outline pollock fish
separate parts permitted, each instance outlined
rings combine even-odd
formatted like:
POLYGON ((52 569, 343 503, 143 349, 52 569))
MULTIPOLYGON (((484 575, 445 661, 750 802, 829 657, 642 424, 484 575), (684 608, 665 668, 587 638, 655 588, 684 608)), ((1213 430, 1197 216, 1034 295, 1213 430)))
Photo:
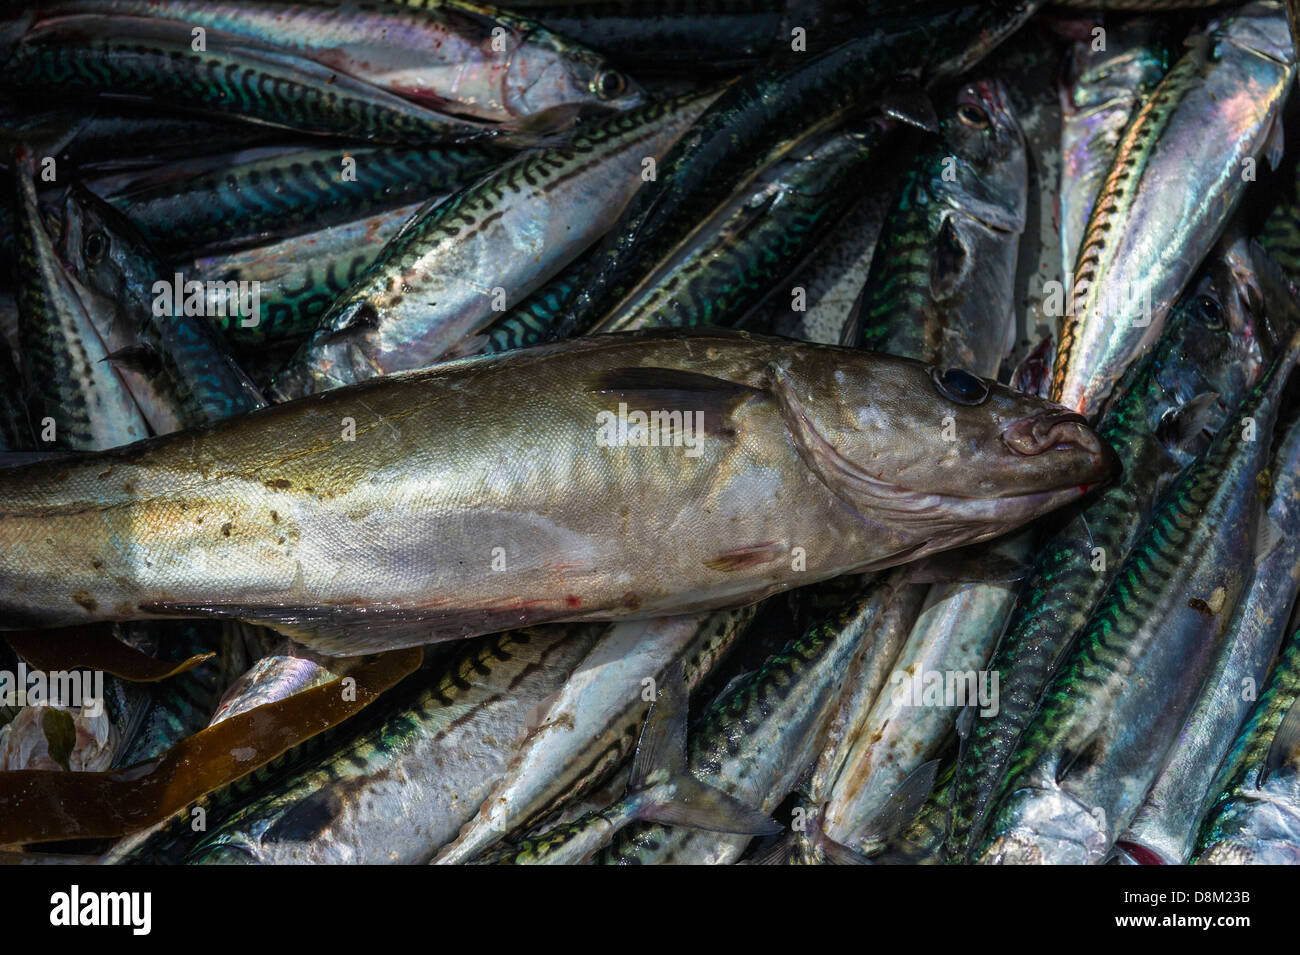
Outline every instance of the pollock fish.
POLYGON ((358 654, 544 622, 662 616, 744 605, 793 586, 888 566, 1003 533, 1073 499, 1114 475, 1114 455, 1074 413, 964 373, 959 378, 907 359, 729 332, 651 332, 601 336, 459 362, 365 383, 111 452, 0 470, 0 606, 9 627, 44 627, 155 615, 226 615, 272 627, 326 654, 358 654), (628 409, 677 411, 654 445, 628 409), (940 433, 947 418, 960 438, 945 442, 940 433), (755 494, 780 506, 754 509, 755 494), (678 541, 666 563, 664 536, 678 541))
POLYGON ((1250 167, 1265 150, 1276 161, 1281 143, 1279 116, 1295 75, 1295 61, 1286 12, 1278 2, 1252 2, 1239 10, 1208 34, 1195 41, 1143 105, 1125 133, 1093 209, 1065 299, 1068 305, 1052 375, 1050 398, 1094 419, 1126 367, 1156 340, 1172 306, 1219 235, 1246 187, 1250 167))
POLYGON ((1257 539, 1257 519, 1261 511, 1258 479, 1269 460, 1270 437, 1282 392, 1300 350, 1299 335, 1276 360, 1205 452, 1166 494, 1071 653, 1045 691, 1034 719, 1027 725, 993 801, 987 833, 974 859, 985 864, 1101 863, 1141 806, 1199 692, 1245 586, 1257 539))
POLYGON ((617 114, 576 135, 569 144, 522 156, 412 219, 386 247, 370 270, 324 314, 315 333, 276 381, 274 390, 280 397, 294 397, 392 372, 428 366, 497 317, 494 300, 519 302, 576 257, 607 229, 640 185, 644 159, 661 156, 720 93, 716 90, 617 114))

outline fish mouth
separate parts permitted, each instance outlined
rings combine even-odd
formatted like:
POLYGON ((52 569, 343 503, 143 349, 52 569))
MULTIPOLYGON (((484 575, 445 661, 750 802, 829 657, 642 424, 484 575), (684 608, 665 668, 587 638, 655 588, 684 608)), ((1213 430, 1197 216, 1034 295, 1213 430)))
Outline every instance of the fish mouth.
POLYGON ((1091 480, 1079 482, 1090 484, 1110 479, 1119 472, 1119 459, 1115 453, 1090 426, 1082 415, 1064 408, 1049 410, 1014 421, 1002 433, 1002 442, 1013 454, 1023 457, 1031 457, 1050 452, 1060 452, 1077 454, 1093 463, 1082 470, 1091 480))

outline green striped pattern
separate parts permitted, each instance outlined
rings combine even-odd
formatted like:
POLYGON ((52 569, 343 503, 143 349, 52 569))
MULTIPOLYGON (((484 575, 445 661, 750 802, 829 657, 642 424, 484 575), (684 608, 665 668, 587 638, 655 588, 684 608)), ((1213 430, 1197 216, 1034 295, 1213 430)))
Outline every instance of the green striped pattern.
POLYGON ((305 233, 455 191, 500 162, 504 154, 486 147, 458 146, 403 148, 365 146, 351 149, 315 148, 261 155, 223 157, 217 170, 205 159, 190 175, 184 162, 155 169, 104 196, 131 219, 151 243, 175 255, 215 248, 228 248, 280 235, 305 233), (355 160, 355 181, 342 179, 344 160, 355 160))
POLYGON ((971 846, 972 828, 979 823, 997 782, 1033 712, 1042 689, 1100 601, 1144 527, 1164 475, 1178 465, 1156 433, 1165 415, 1207 390, 1217 390, 1228 405, 1236 397, 1231 386, 1220 382, 1222 369, 1231 365, 1238 351, 1216 313, 1205 313, 1196 299, 1179 305, 1154 353, 1135 367, 1098 428, 1102 438, 1117 452, 1122 468, 1121 478, 1068 517, 1065 524, 1041 545, 989 668, 1000 675, 1000 705, 996 717, 975 719, 961 756, 954 800, 950 856, 959 859, 971 846), (1105 556, 1105 571, 1093 570, 1093 548, 1101 548, 1105 556), (1206 367, 1198 367, 1192 355, 1208 356, 1206 367))
MULTIPOLYGON (((1245 428, 1228 425, 1222 428, 1207 453, 1165 494, 1151 521, 1120 570, 1061 671, 1052 680, 1009 763, 993 807, 1032 777, 1046 755, 1063 751, 1080 716, 1124 667, 1134 635, 1156 616, 1156 608, 1180 564, 1197 551, 1196 539, 1211 532, 1221 522, 1223 497, 1237 485, 1227 475, 1246 468, 1256 455, 1245 438, 1245 428)), ((1238 412, 1241 418, 1250 417, 1259 422, 1258 442, 1267 442, 1269 432, 1264 423, 1272 420, 1278 397, 1279 379, 1284 380, 1292 362, 1284 358, 1271 367, 1238 412)))

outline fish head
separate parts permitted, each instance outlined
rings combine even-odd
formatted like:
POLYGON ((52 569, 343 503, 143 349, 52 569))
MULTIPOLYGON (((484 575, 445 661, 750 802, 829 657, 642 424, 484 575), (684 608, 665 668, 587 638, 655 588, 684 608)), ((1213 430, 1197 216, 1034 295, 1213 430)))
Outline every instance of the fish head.
MULTIPOLYGON (((125 216, 82 184, 76 182, 68 191, 63 207, 63 226, 57 249, 59 256, 74 277, 88 288, 122 307, 128 307, 133 291, 150 290, 155 282, 169 277, 164 275, 145 238, 125 216)), ((137 318, 142 325, 147 316, 138 314, 137 318)))
POLYGON ((1207 280, 1200 283, 1193 293, 1180 303, 1155 352, 1155 375, 1164 400, 1150 404, 1151 411, 1164 415, 1175 414, 1195 401, 1205 405, 1202 415, 1213 412, 1206 422, 1211 433, 1216 431, 1226 415, 1245 395, 1264 369, 1264 358, 1253 312, 1237 294, 1238 286, 1224 286, 1207 280))
POLYGON ((955 368, 944 368, 894 356, 828 347, 784 360, 776 374, 788 422, 803 458, 824 482, 863 513, 928 540, 919 553, 995 536, 1084 494, 1091 486, 1112 479, 1118 472, 1118 458, 1082 418, 1067 409, 955 368))
POLYGON ((554 43, 538 42, 537 35, 531 35, 528 41, 520 44, 512 52, 504 75, 502 97, 507 111, 517 117, 537 116, 559 108, 575 105, 620 111, 643 105, 646 101, 645 91, 630 77, 616 68, 600 55, 558 39, 554 43))
POLYGON ((1005 87, 996 79, 982 79, 963 85, 941 119, 940 134, 943 144, 940 150, 940 161, 932 171, 930 191, 958 211, 978 220, 993 229, 1020 234, 1025 228, 1027 196, 1027 159, 1023 136, 1005 87))
POLYGON ((1016 865, 1067 864, 1100 864, 1108 854, 1112 841, 1103 810, 1086 806, 1073 796, 1054 785, 1027 787, 1011 792, 997 812, 990 829, 991 834, 977 853, 974 861, 983 864, 1016 865))
POLYGON ((1210 35, 1216 44, 1226 42, 1283 64, 1294 64, 1295 56, 1286 5, 1274 0, 1256 0, 1231 13, 1210 35))

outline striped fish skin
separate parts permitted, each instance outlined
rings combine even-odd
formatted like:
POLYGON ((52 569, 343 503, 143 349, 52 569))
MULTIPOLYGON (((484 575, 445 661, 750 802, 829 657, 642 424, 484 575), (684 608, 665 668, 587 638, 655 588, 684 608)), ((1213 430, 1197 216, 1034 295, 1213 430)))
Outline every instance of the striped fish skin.
MULTIPOLYGON (((843 768, 832 785, 823 815, 822 831, 833 840, 863 852, 872 849, 872 825, 898 787, 923 763, 938 756, 950 737, 964 703, 979 709, 982 703, 996 707, 998 689, 981 683, 985 678, 984 665, 1002 631, 1015 599, 1015 587, 1007 584, 937 584, 928 589, 921 611, 894 664, 888 680, 858 728, 843 768), (935 674, 946 680, 953 674, 972 674, 975 682, 963 684, 968 696, 949 705, 944 700, 934 703, 925 699, 924 680, 935 674)), ((999 544, 995 551, 1024 559, 1028 543, 1019 535, 999 544)))
POLYGON ((187 281, 218 282, 260 282, 260 322, 249 327, 239 320, 213 319, 228 342, 240 347, 300 340, 311 332, 332 303, 359 279, 381 253, 383 247, 424 204, 419 202, 267 244, 179 261, 165 274, 182 273, 187 281))
POLYGON ((242 2, 201 3, 188 0, 58 0, 43 5, 32 15, 38 20, 60 16, 91 15, 175 20, 189 29, 200 27, 311 60, 451 116, 498 124, 571 104, 623 109, 638 105, 644 97, 634 83, 593 52, 542 27, 537 23, 478 3, 441 0, 407 0, 393 4, 328 7, 310 3, 242 2))
POLYGON ((704 222, 589 333, 594 334, 657 327, 682 327, 700 325, 732 326, 786 276, 839 217, 841 192, 857 181, 871 178, 877 156, 888 146, 891 131, 875 120, 848 126, 792 150, 704 222))
POLYGON ((1285 634, 1288 613, 1300 588, 1300 425, 1292 424, 1269 469, 1273 492, 1267 508, 1268 536, 1260 543, 1269 549, 1254 556, 1254 578, 1235 614, 1213 670, 1160 774, 1120 843, 1131 852, 1134 845, 1158 857, 1165 864, 1184 864, 1190 857, 1203 812, 1214 793, 1212 783, 1250 709, 1252 696, 1244 688, 1262 685, 1285 634))
MULTIPOLYGON (((944 109, 939 138, 908 167, 899 196, 888 214, 866 287, 860 324, 864 345, 945 367, 960 367, 982 377, 994 377, 1014 334, 1014 278, 1019 238, 1024 228, 1027 197, 1027 169, 1024 139, 1003 85, 995 80, 976 80, 962 87, 944 109)), ((900 785, 918 766, 934 757, 950 735, 959 707, 922 706, 910 691, 910 679, 980 670, 1000 635, 1014 600, 1014 589, 1004 584, 936 584, 928 589, 923 606, 893 666, 889 682, 859 718, 844 766, 831 785, 820 828, 830 839, 863 851, 873 822, 900 785)), ((996 546, 1017 560, 1027 559, 1028 542, 1017 537, 996 546)))
POLYGON ((581 270, 585 264, 585 258, 580 257, 513 308, 503 318, 480 333, 468 337, 448 352, 448 359, 478 355, 498 354, 515 349, 546 343, 552 340, 554 329, 559 325, 566 307, 576 293, 581 270))
POLYGON ((1273 131, 1295 73, 1295 60, 1285 8, 1276 2, 1253 2, 1239 10, 1205 38, 1193 44, 1162 81, 1128 128, 1094 207, 1073 272, 1049 394, 1052 399, 1095 419, 1125 368, 1155 341, 1174 303, 1221 232, 1246 187, 1245 163, 1259 156, 1273 131))
POLYGON ((149 427, 121 377, 105 359, 109 353, 71 277, 59 259, 41 213, 32 176, 23 170, 18 176, 18 200, 15 227, 18 240, 18 262, 23 278, 17 289, 20 340, 32 423, 43 434, 48 419, 55 426, 53 448, 90 451, 116 447, 146 438, 149 427))
MULTIPOLYGON (((689 731, 688 768, 697 779, 766 814, 772 813, 817 759, 847 674, 867 642, 881 608, 872 582, 840 611, 814 626, 773 655, 759 669, 726 688, 689 731)), ((726 864, 739 859, 751 837, 698 831, 654 823, 637 823, 619 831, 609 846, 593 859, 598 864, 726 864)))
POLYGON ((1260 503, 1258 479, 1268 462, 1270 439, 1281 393, 1300 347, 1299 337, 1268 371, 1205 452, 1165 496, 1072 651, 1048 687, 1011 760, 992 803, 988 832, 974 859, 984 864, 1101 863, 1137 812, 1193 704, 1243 591, 1253 554, 1260 503))
POLYGON ((994 383, 979 405, 957 403, 941 390, 930 368, 907 359, 718 330, 690 333, 676 331, 597 336, 384 378, 108 453, 0 470, 0 536, 12 544, 0 556, 0 619, 12 626, 45 627, 152 615, 228 615, 277 629, 325 653, 353 655, 547 622, 644 618, 741 606, 777 592, 847 573, 877 569, 1006 532, 1081 496, 1089 486, 1114 477, 1114 455, 1076 415, 994 383), (709 408, 696 446, 628 446, 609 430, 618 405, 677 408, 709 408), (756 493, 783 506, 755 509, 756 493), (945 417, 960 440, 942 439, 945 417), (664 535, 679 542, 665 562, 664 535))
MULTIPOLYGON (((387 143, 425 144, 493 135, 489 126, 447 116, 326 67, 218 33, 209 33, 204 52, 193 51, 190 29, 185 24, 132 18, 110 18, 88 15, 41 21, 6 45, 5 39, 23 24, 0 22, 0 86, 19 92, 38 93, 57 88, 62 95, 143 97, 167 107, 214 113, 301 132, 344 136, 387 143)), ((505 144, 512 138, 505 134, 494 137, 505 144)))
POLYGON ((155 248, 170 250, 168 257, 184 254, 213 254, 303 234, 414 204, 466 186, 504 157, 500 150, 468 145, 446 145, 434 147, 401 148, 361 146, 351 148, 270 146, 169 164, 161 168, 101 177, 88 183, 91 189, 126 214, 155 248))
POLYGON ((575 258, 609 227, 640 184, 644 158, 661 157, 718 95, 715 89, 615 115, 577 134, 567 145, 523 155, 415 218, 391 241, 368 272, 326 313, 316 331, 276 381, 274 390, 282 398, 297 397, 388 373, 429 366, 497 316, 493 309, 494 289, 502 289, 509 300, 521 301, 575 258))
MULTIPOLYGON (((236 362, 222 338, 203 315, 158 315, 156 283, 164 277, 162 267, 144 239, 124 216, 84 187, 73 186, 64 204, 63 227, 59 251, 76 279, 114 306, 113 332, 104 331, 114 350, 144 345, 161 368, 148 385, 151 400, 132 390, 155 434, 216 421, 265 407, 268 403, 236 362)), ((130 388, 143 376, 135 375, 127 381, 130 388)))
POLYGON ((548 810, 587 793, 630 755, 651 703, 644 696, 646 678, 661 684, 677 660, 683 661, 688 692, 695 689, 752 619, 755 606, 708 615, 665 618, 615 625, 581 664, 511 761, 501 779, 454 841, 442 849, 434 862, 444 865, 469 861, 508 834, 529 826, 548 810))
POLYGON ((408 706, 393 712, 375 728, 358 735, 231 816, 201 839, 185 857, 188 863, 333 864, 415 864, 427 862, 437 848, 449 840, 487 794, 528 732, 532 712, 560 688, 605 629, 597 625, 574 625, 510 632, 487 637, 455 655, 438 678, 408 706))
POLYGON ((864 292, 858 346, 968 370, 981 377, 994 377, 1013 336, 1014 278, 1019 238, 1025 227, 1027 195, 1027 162, 1023 137, 1003 84, 996 80, 978 80, 963 86, 942 114, 939 138, 909 165, 898 197, 886 217, 864 292))
POLYGON ((28 451, 34 446, 21 376, 7 341, 0 339, 0 451, 28 451))
POLYGON ((810 805, 820 813, 848 762, 863 725, 882 691, 887 691, 889 677, 922 608, 927 588, 923 585, 906 582, 906 570, 894 570, 874 588, 875 598, 881 606, 867 647, 847 682, 835 717, 828 730, 826 744, 804 789, 810 805))
POLYGON ((881 19, 868 34, 802 60, 793 68, 779 64, 760 69, 728 89, 700 121, 696 130, 665 158, 653 187, 642 189, 597 251, 570 317, 571 330, 584 331, 603 320, 611 308, 691 231, 703 211, 714 211, 751 178, 805 137, 853 112, 875 104, 886 83, 921 70, 936 83, 966 68, 1022 24, 1036 9, 1037 3, 1006 2, 928 13, 924 18, 908 20, 881 19))
POLYGON ((1213 802, 1197 838, 1195 863, 1211 865, 1268 864, 1300 865, 1300 777, 1294 751, 1284 753, 1280 764, 1265 776, 1263 770, 1277 731, 1300 694, 1300 632, 1292 634, 1277 661, 1267 683, 1215 781, 1213 802))
POLYGON ((1061 90, 1062 122, 1060 143, 1062 158, 1059 194, 1059 220, 1063 275, 1071 275, 1095 201, 1105 181, 1126 129, 1134 115, 1162 78, 1168 65, 1168 52, 1156 38, 1157 27, 1153 20, 1140 19, 1112 26, 1105 34, 1105 50, 1096 51, 1092 39, 1074 42, 1067 63, 1069 75, 1061 90))
POLYGON ((806 260, 789 277, 790 295, 788 299, 780 289, 742 321, 742 327, 771 327, 775 334, 826 344, 850 344, 844 333, 869 271, 881 229, 887 203, 882 195, 873 192, 854 200, 852 206, 831 229, 806 260), (804 288, 806 311, 793 311, 793 289, 804 288))
POLYGON ((1243 397, 1259 371, 1261 360, 1255 326, 1232 326, 1219 300, 1239 294, 1235 287, 1207 288, 1181 303, 1155 351, 1135 369, 1098 428, 1121 458, 1120 479, 1066 519, 1039 547, 1003 637, 988 667, 999 673, 999 712, 990 719, 975 719, 959 760, 949 854, 962 859, 983 820, 994 788, 1036 706, 1039 695, 1084 626, 1140 534, 1159 495, 1196 452, 1165 437, 1161 424, 1184 412, 1209 393, 1219 396, 1217 416, 1205 424, 1216 428, 1228 410, 1243 397))

